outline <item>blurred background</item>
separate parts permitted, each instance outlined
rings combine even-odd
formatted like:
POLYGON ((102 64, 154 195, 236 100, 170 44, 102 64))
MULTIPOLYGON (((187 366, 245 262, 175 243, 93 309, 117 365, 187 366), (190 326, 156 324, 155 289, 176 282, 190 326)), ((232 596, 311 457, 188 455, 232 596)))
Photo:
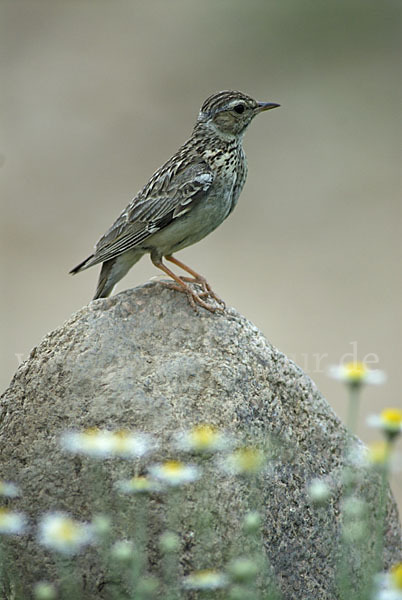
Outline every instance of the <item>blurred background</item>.
MULTIPOLYGON (((120 0, 0 0, 1 112, 0 148, 2 219, 2 309, 1 388, 5 389, 18 365, 47 332, 59 326, 93 296, 98 275, 97 267, 72 278, 67 272, 90 253, 93 245, 152 174, 189 136, 202 101, 214 91, 237 88, 262 101, 280 102, 281 108, 263 115, 250 126, 245 141, 250 176, 235 212, 218 230, 201 242, 177 255, 206 276, 218 294, 254 322, 272 343, 296 361, 313 379, 342 419, 346 418, 346 394, 341 384, 327 378, 327 367, 346 358, 363 360, 389 374, 385 386, 365 388, 358 434, 367 443, 380 435, 366 426, 365 416, 388 406, 401 406, 401 287, 400 172, 401 150, 401 0, 334 0, 330 2, 290 0, 154 0, 147 2, 120 0)), ((138 285, 159 274, 146 256, 118 286, 117 291, 138 285)), ((400 473, 392 484, 401 504, 402 486, 400 473)))

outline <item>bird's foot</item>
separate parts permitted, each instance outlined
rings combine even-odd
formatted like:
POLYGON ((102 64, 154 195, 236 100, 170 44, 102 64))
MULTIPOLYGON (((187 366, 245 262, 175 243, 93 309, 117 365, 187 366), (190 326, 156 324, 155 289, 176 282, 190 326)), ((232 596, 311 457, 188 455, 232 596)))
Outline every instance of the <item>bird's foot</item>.
POLYGON ((220 309, 223 310, 226 308, 226 304, 212 289, 210 285, 204 277, 199 275, 197 278, 187 277, 181 277, 182 280, 190 283, 194 283, 200 285, 203 291, 200 295, 203 296, 207 296, 213 299, 220 305, 220 309))
POLYGON ((186 294, 189 302, 193 309, 197 312, 199 306, 200 306, 213 313, 217 311, 223 311, 225 307, 225 303, 209 289, 205 288, 201 283, 192 278, 186 278, 184 277, 179 279, 183 281, 182 285, 171 282, 160 281, 161 284, 169 288, 186 294), (198 292, 185 282, 198 283, 203 288, 201 292, 198 292), (209 297, 217 302, 218 306, 207 302, 202 298, 207 298, 209 297))

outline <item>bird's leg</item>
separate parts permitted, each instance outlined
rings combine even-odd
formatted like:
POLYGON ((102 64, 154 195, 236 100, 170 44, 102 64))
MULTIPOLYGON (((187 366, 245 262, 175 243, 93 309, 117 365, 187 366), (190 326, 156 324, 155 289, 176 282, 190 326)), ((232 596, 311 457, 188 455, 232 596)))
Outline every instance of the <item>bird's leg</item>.
POLYGON ((160 281, 161 284, 180 292, 186 293, 190 304, 195 311, 197 309, 196 304, 198 304, 211 312, 215 312, 218 308, 207 303, 202 299, 201 294, 197 294, 183 279, 178 276, 165 265, 160 258, 153 257, 151 253, 151 260, 155 266, 163 271, 177 283, 178 285, 171 283, 160 281))
POLYGON ((165 258, 169 261, 176 265, 191 275, 193 279, 185 277, 180 278, 184 281, 199 283, 202 287, 205 293, 210 296, 214 299, 225 308, 225 303, 212 289, 210 285, 207 281, 205 277, 198 273, 188 266, 171 255, 166 255, 165 258))
POLYGON ((165 259, 173 263, 191 275, 193 279, 186 278, 186 280, 195 282, 201 284, 205 291, 210 291, 211 289, 205 277, 195 271, 171 255, 165 255, 165 259))

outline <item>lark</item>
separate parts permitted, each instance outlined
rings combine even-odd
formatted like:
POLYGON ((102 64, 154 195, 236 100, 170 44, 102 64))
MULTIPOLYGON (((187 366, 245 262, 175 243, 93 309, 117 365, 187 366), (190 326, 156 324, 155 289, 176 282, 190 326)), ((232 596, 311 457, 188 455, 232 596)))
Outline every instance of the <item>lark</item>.
POLYGON ((108 297, 116 284, 143 255, 148 253, 154 264, 174 281, 160 283, 187 294, 188 299, 193 308, 200 306, 212 312, 223 308, 224 304, 213 291, 206 278, 173 256, 177 252, 199 241, 217 228, 234 210, 247 177, 247 163, 242 143, 245 131, 256 115, 279 106, 271 102, 258 102, 242 92, 225 90, 212 95, 203 103, 191 136, 168 161, 153 174, 149 181, 127 206, 109 229, 99 240, 93 253, 70 272, 74 274, 100 263, 102 266, 94 299, 108 297), (178 275, 167 266, 164 259, 180 268, 187 275, 178 275))

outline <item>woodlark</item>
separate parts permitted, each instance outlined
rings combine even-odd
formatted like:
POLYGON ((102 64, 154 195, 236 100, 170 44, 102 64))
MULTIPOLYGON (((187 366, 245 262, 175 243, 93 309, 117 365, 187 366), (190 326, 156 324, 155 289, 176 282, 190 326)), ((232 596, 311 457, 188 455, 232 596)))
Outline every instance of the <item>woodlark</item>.
POLYGON ((236 205, 247 176, 247 163, 242 144, 244 133, 253 118, 259 113, 280 106, 274 103, 258 102, 240 91, 221 91, 209 97, 202 106, 190 138, 166 163, 155 172, 149 181, 130 203, 96 245, 94 253, 72 270, 73 274, 103 262, 94 299, 108 297, 115 285, 144 254, 149 253, 153 264, 173 279, 175 283, 160 282, 186 294, 191 304, 195 309, 197 304, 212 312, 225 306, 212 290, 205 278, 171 255, 176 252, 199 241, 220 225, 229 215, 236 205), (179 267, 191 277, 176 274, 163 262, 163 258, 179 267), (210 303, 209 298, 218 301, 210 303))

